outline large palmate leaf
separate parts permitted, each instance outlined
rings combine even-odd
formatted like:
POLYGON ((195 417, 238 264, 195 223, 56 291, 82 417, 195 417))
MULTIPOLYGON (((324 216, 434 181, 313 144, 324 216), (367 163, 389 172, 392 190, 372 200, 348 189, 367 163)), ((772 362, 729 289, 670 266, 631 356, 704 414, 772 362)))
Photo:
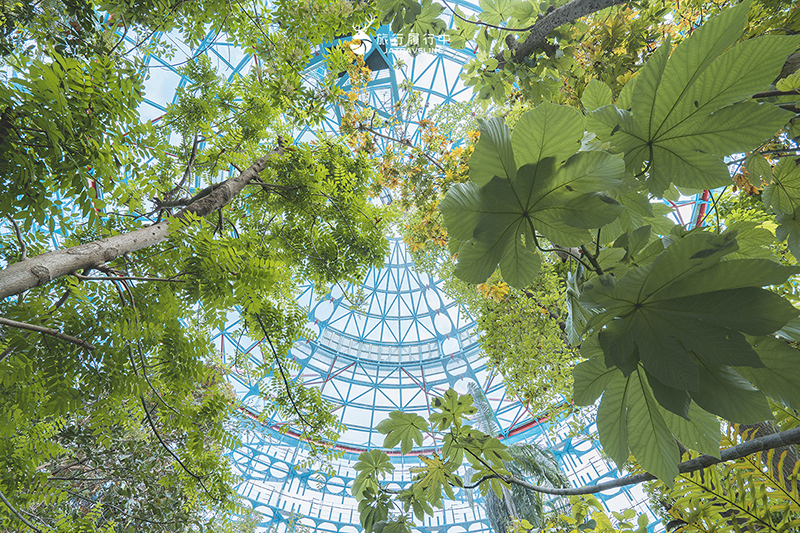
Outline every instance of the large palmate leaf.
POLYGON ((583 343, 591 345, 586 351, 582 345, 582 354, 593 358, 577 365, 574 371, 575 379, 575 402, 579 405, 589 405, 595 402, 598 395, 603 394, 597 413, 597 422, 600 440, 605 451, 621 469, 631 453, 643 467, 669 485, 678 473, 677 464, 680 460, 676 439, 689 448, 719 456, 719 435, 720 427, 718 419, 694 403, 688 408, 691 418, 687 420, 664 409, 655 398, 650 379, 641 364, 636 364, 633 370, 626 376, 619 369, 606 367, 595 336, 591 336, 583 343))
POLYGON ((750 150, 769 138, 791 118, 791 114, 773 105, 744 100, 769 86, 781 70, 787 56, 794 52, 800 40, 799 36, 764 36, 732 46, 740 37, 745 26, 750 2, 743 3, 723 12, 698 29, 669 55, 670 43, 666 42, 651 57, 636 79, 636 87, 632 94, 630 112, 608 104, 588 114, 588 126, 602 140, 611 142, 615 151, 624 152, 628 170, 644 177, 651 193, 661 196, 670 184, 693 189, 710 189, 730 183, 730 174, 721 157, 750 150))
POLYGON ((457 276, 471 283, 483 283, 499 265, 504 278, 512 286, 525 287, 538 272, 541 260, 535 247, 539 237, 563 246, 576 246, 591 240, 589 229, 598 228, 614 220, 624 208, 616 201, 597 192, 617 187, 625 165, 620 157, 597 151, 578 152, 583 134, 583 119, 576 110, 546 102, 525 114, 512 135, 500 119, 481 122, 481 138, 470 161, 470 182, 453 186, 440 205, 450 238, 465 242, 458 252, 457 276))
POLYGON ((800 158, 782 158, 775 167, 772 182, 764 188, 762 195, 763 203, 776 214, 776 220, 780 224, 776 230, 776 236, 781 241, 786 240, 790 250, 795 257, 800 257, 800 158))
POLYGON ((460 427, 463 421, 469 416, 477 412, 470 395, 459 395, 454 389, 450 388, 442 397, 436 397, 431 401, 431 405, 436 409, 440 410, 442 413, 432 413, 429 418, 434 427, 438 427, 439 431, 443 431, 451 426, 460 427))
POLYGON ((748 341, 752 344, 764 364, 764 368, 751 368, 741 367, 736 369, 739 374, 746 378, 773 399, 786 405, 796 410, 800 409, 800 352, 788 344, 771 336, 765 337, 748 337, 748 341))
POLYGON ((598 332, 606 368, 618 367, 627 377, 641 364, 655 396, 664 408, 687 419, 690 398, 704 409, 733 421, 750 423, 770 418, 771 414, 764 396, 730 367, 764 368, 764 363, 745 338, 745 334, 763 336, 774 332, 799 314, 789 302, 762 286, 781 284, 791 275, 800 271, 798 267, 785 267, 765 259, 722 259, 738 249, 734 232, 721 235, 698 232, 688 234, 673 243, 649 265, 630 269, 619 281, 610 276, 602 276, 584 286, 582 303, 601 312, 590 319, 588 326, 598 332))
POLYGON ((386 448, 392 448, 399 443, 403 454, 409 453, 415 442, 419 447, 422 443, 422 431, 429 432, 428 424, 424 418, 412 413, 405 413, 398 411, 394 411, 389 414, 389 418, 383 420, 376 426, 376 430, 386 435, 383 445, 386 448))

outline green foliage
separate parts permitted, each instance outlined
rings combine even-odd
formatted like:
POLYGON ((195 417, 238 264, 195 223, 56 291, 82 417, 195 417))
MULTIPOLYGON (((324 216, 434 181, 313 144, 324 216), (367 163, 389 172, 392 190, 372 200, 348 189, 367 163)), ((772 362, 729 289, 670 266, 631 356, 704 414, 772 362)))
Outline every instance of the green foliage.
MULTIPOLYGON (((401 443, 401 453, 408 454, 414 445, 422 446, 422 432, 430 433, 430 427, 446 432, 442 438, 443 446, 440 453, 420 454, 421 466, 410 468, 413 475, 411 486, 399 491, 394 491, 382 485, 379 479, 394 469, 387 454, 379 450, 371 450, 360 455, 354 469, 359 472, 351 491, 358 501, 362 527, 369 531, 406 530, 412 526, 414 520, 407 514, 412 511, 417 520, 423 520, 425 515, 432 515, 435 507, 442 508, 442 494, 453 500, 455 495, 452 487, 463 488, 465 483, 456 472, 466 457, 472 468, 472 482, 491 476, 489 485, 480 483, 480 490, 485 494, 490 488, 499 496, 506 485, 505 481, 498 480, 497 476, 511 475, 505 466, 514 459, 504 444, 494 437, 465 424, 466 416, 477 413, 470 395, 460 395, 450 388, 442 397, 435 397, 431 402, 433 410, 428 421, 417 415, 394 411, 375 428, 386 436, 382 446, 389 449, 401 443), (392 514, 391 499, 396 498, 402 505, 402 512, 392 514)), ((530 449, 520 453, 525 462, 531 460, 530 449)), ((516 472, 521 472, 526 469, 521 465, 516 472)))
POLYGON ((414 414, 408 414, 397 411, 392 411, 388 419, 384 419, 375 427, 379 432, 386 435, 384 442, 384 447, 388 448, 392 448, 400 442, 401 452, 405 454, 410 452, 415 442, 420 447, 422 443, 422 431, 429 431, 428 425, 424 418, 414 414))
MULTIPOLYGON (((664 505, 668 529, 684 533, 704 531, 737 532, 754 529, 773 532, 793 531, 800 523, 800 497, 798 493, 798 471, 800 465, 793 450, 774 450, 764 453, 764 464, 758 453, 733 462, 715 466, 704 470, 678 476, 673 490, 666 492, 658 482, 651 490, 660 495, 664 505), (766 468, 763 464, 776 466, 766 468)), ((751 430, 741 433, 731 426, 724 439, 725 445, 734 445, 746 440, 751 430)))
POLYGON ((605 533, 619 532, 646 533, 649 521, 646 514, 636 516, 636 511, 632 509, 627 509, 621 512, 613 511, 610 516, 604 511, 602 505, 597 498, 592 495, 585 496, 573 496, 569 498, 570 513, 552 516, 547 526, 546 530, 561 533, 578 533, 582 532, 605 533))
POLYGON ((627 169, 638 176, 648 173, 645 180, 651 194, 662 196, 671 183, 689 189, 712 189, 730 183, 730 175, 722 157, 753 149, 785 124, 792 115, 772 105, 743 100, 768 87, 779 73, 785 59, 800 43, 797 37, 769 36, 750 40, 732 47, 744 29, 750 2, 744 2, 737 7, 727 10, 698 29, 669 55, 671 46, 668 41, 661 45, 635 79, 630 111, 610 105, 599 108, 587 115, 589 127, 601 140, 611 142, 615 152, 624 153, 627 169))
POLYGON ((542 104, 522 117, 512 137, 500 118, 482 122, 481 137, 471 160, 470 183, 454 185, 440 205, 451 238, 465 243, 458 251, 457 277, 472 283, 482 283, 493 273, 499 262, 504 279, 512 286, 522 288, 530 283, 540 268, 541 258, 538 252, 538 233, 551 242, 566 246, 578 245, 591 238, 588 229, 601 227, 615 219, 623 209, 618 202, 597 192, 611 188, 618 184, 623 171, 622 160, 602 152, 578 152, 584 122, 575 110, 550 104, 542 104))
POLYGON ((481 336, 481 342, 488 364, 503 375, 505 386, 515 391, 520 398, 539 409, 560 404, 562 397, 570 397, 572 393, 572 368, 578 358, 577 350, 568 344, 565 331, 568 327, 566 305, 567 296, 563 290, 556 266, 543 261, 541 270, 524 292, 515 291, 500 299, 485 298, 481 301, 477 321, 481 336))

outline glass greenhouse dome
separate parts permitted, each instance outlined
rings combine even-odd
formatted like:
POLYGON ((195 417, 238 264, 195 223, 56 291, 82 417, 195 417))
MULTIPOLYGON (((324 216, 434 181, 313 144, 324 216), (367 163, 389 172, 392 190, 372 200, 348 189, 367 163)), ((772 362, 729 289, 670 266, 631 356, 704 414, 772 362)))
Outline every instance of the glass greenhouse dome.
MULTIPOLYGON (((388 236, 388 252, 382 266, 370 269, 359 283, 322 288, 303 282, 295 301, 306 317, 306 335, 294 344, 289 355, 296 365, 289 376, 319 390, 322 398, 334 406, 333 413, 344 428, 337 441, 323 443, 336 452, 324 471, 317 469, 308 445, 290 423, 263 403, 271 374, 256 380, 247 369, 256 366, 271 368, 274 362, 265 339, 248 337, 239 313, 228 313, 223 327, 215 330, 211 340, 221 359, 233 369, 226 377, 239 403, 236 415, 240 441, 229 453, 235 474, 242 479, 236 489, 258 520, 259 531, 282 533, 298 522, 313 532, 346 533, 363 531, 359 521, 358 501, 350 494, 357 474, 354 467, 361 453, 381 448, 385 437, 375 428, 395 410, 429 417, 433 399, 452 388, 463 395, 477 386, 487 401, 502 443, 535 443, 550 451, 573 486, 592 485, 623 477, 602 451, 594 422, 586 425, 572 418, 553 418, 544 407, 529 404, 507 388, 502 375, 487 366, 475 314, 447 294, 444 281, 416 267, 404 240, 395 232, 388 236)), ((399 138, 410 146, 422 142, 420 123, 442 106, 470 101, 474 93, 462 80, 465 65, 479 55, 479 45, 471 40, 460 50, 438 37, 425 42, 421 50, 412 52, 388 26, 380 26, 373 36, 359 35, 353 50, 362 57, 370 72, 363 105, 390 122, 375 139, 379 152, 393 147, 399 138), (411 113, 398 112, 411 96, 420 100, 411 113)), ((192 83, 179 68, 202 55, 229 82, 259 67, 258 58, 227 42, 224 34, 210 31, 198 45, 190 47, 171 34, 158 36, 173 41, 179 53, 170 58, 146 55, 145 99, 139 110, 142 120, 160 121, 171 103, 177 103, 176 91, 192 83)), ((457 488, 454 496, 412 530, 416 533, 488 533, 492 531, 480 493, 457 488)), ((640 484, 606 491, 596 495, 609 512, 632 508, 648 517, 650 533, 665 529, 640 484)), ((387 479, 389 489, 402 489, 412 484, 412 468, 420 465, 419 455, 442 449, 439 435, 430 433, 408 454, 386 449, 396 469, 387 479)), ((702 225, 712 209, 715 191, 668 202, 675 222, 686 228, 702 225)), ((325 135, 336 136, 342 131, 343 109, 332 104, 318 127, 288 125, 295 143, 308 142, 325 135)), ((320 46, 302 74, 306 88, 318 88, 327 74, 324 54, 335 42, 320 46)), ((482 12, 479 6, 465 0, 449 1, 448 27, 455 27, 454 8, 466 16, 482 12)), ((0 232, 11 240, 20 231, 0 220, 0 232)), ((193 194, 206 186, 199 176, 185 188, 193 194)), ((392 204, 392 192, 385 188, 376 203, 392 204)), ((337 81, 344 90, 352 88, 346 72, 337 81)), ((64 236, 51 229, 54 248, 64 236)), ((136 35, 122 38, 137 47, 136 35)), ((348 35, 336 40, 345 43, 354 38, 348 35)), ((596 412, 596 406, 585 409, 590 416, 596 412)), ((466 465, 457 472, 466 479, 466 465)), ((139 222, 146 217, 127 214, 139 222)), ((239 174, 231 168, 224 175, 239 174)))
MULTIPOLYGON (((245 481, 237 488, 259 515, 262 528, 277 526, 280 530, 295 519, 317 531, 345 532, 361 530, 356 500, 348 492, 357 473, 352 468, 361 452, 381 446, 383 438, 374 427, 393 410, 429 415, 431 399, 452 387, 464 394, 468 381, 479 385, 491 405, 503 442, 537 442, 552 451, 574 486, 592 484, 620 477, 615 467, 601 456, 598 442, 570 435, 569 420, 551 420, 504 389, 503 378, 485 367, 473 316, 442 292, 442 281, 417 271, 401 239, 392 236, 384 268, 370 270, 360 286, 336 287, 328 293, 306 284, 296 300, 308 313, 308 327, 314 335, 297 343, 290 353, 307 385, 320 388, 323 397, 337 406, 338 419, 348 428, 334 445, 343 455, 332 466, 336 475, 326 476, 298 466, 308 458, 308 448, 290 431, 280 431, 284 421, 273 415, 265 424, 256 420, 261 412, 260 384, 235 371, 229 378, 241 400, 245 431, 240 446, 232 452, 236 472, 245 481), (361 299, 354 303, 345 294, 358 293, 361 299)), ((368 86, 370 107, 385 118, 396 115, 397 104, 413 93, 421 94, 423 103, 416 114, 393 126, 390 134, 416 142, 420 133, 417 125, 435 106, 470 100, 472 93, 459 78, 463 65, 474 57, 478 45, 469 42, 464 49, 453 49, 440 39, 419 54, 411 54, 385 25, 372 38, 364 39, 359 49, 372 73, 368 86)), ((169 61, 148 57, 147 99, 141 111, 144 118, 158 120, 174 97, 175 89, 190 82, 174 69, 185 60, 179 56, 169 61)), ((427 532, 491 532, 481 504, 471 505, 463 489, 454 503, 449 501, 417 530, 427 532)), ((211 32, 198 47, 218 71, 231 79, 250 70, 258 61, 211 32)), ((244 353, 256 364, 261 363, 260 340, 241 336, 238 317, 233 315, 214 341, 229 362, 244 353)), ((634 508, 650 517, 650 530, 660 527, 640 487, 636 485, 597 495, 609 510, 634 508)), ((420 463, 413 455, 440 446, 434 435, 426 435, 422 447, 405 457, 396 452, 391 456, 396 468, 389 488, 401 488, 411 480, 410 468, 420 463)), ((702 219, 711 202, 700 195, 672 204, 676 220, 686 226, 702 219)), ((294 132, 297 141, 310 141, 320 133, 337 135, 342 117, 339 107, 330 107, 320 129, 303 128, 294 132)), ((313 86, 325 76, 324 46, 306 68, 306 83, 313 86)), ((453 5, 471 14, 479 8, 469 2, 457 1, 453 5)), ((348 75, 342 76, 340 85, 349 88, 348 75)), ((391 141, 378 138, 378 145, 385 148, 391 141)), ((391 202, 388 190, 381 199, 391 202)), ((584 436, 597 430, 587 427, 584 436)))

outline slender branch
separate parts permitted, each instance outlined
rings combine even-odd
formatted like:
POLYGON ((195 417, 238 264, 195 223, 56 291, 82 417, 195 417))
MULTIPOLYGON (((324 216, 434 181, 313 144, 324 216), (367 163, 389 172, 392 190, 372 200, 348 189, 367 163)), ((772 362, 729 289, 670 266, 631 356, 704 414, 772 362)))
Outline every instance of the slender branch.
MULTIPOLYGON (((719 458, 704 454, 696 458, 678 464, 679 473, 687 473, 701 470, 713 465, 742 458, 752 454, 776 448, 800 443, 800 427, 751 440, 721 451, 719 458)), ((505 481, 536 492, 563 496, 592 494, 612 489, 658 479, 653 474, 646 473, 627 476, 613 481, 599 484, 567 489, 552 488, 534 485, 512 476, 499 476, 505 481)))
POLYGON ((313 429, 319 429, 320 424, 312 424, 306 420, 296 404, 294 399, 291 393, 291 389, 279 356, 272 343, 269 335, 258 312, 254 314, 273 353, 274 359, 277 365, 286 389, 287 395, 295 412, 300 420, 309 427, 313 429))
POLYGON ((786 91, 782 91, 776 90, 757 93, 752 96, 754 98, 762 98, 784 96, 789 96, 800 95, 800 90, 796 89, 786 91))
MULTIPOLYGON (((407 139, 401 139, 384 134, 362 124, 360 124, 358 129, 379 137, 395 142, 407 147, 412 147, 411 142, 407 139)), ((446 173, 446 169, 435 159, 424 151, 421 154, 427 159, 443 173, 446 173)))
POLYGON ((27 257, 27 247, 22 237, 19 227, 14 219, 10 216, 6 216, 7 220, 11 223, 15 232, 16 237, 20 247, 20 256, 19 261, 24 261, 27 257))
POLYGON ((22 515, 7 499, 5 495, 0 490, 0 499, 16 518, 20 521, 26 526, 30 529, 38 533, 42 533, 42 530, 36 527, 25 518, 22 515))
POLYGON ((81 280, 90 281, 153 281, 164 282, 183 283, 186 281, 172 278, 150 277, 135 277, 125 276, 103 277, 90 277, 75 273, 72 275, 81 280))
POLYGON ((77 345, 87 350, 94 350, 95 346, 90 343, 78 338, 61 332, 57 330, 27 323, 8 319, 0 317, 0 325, 33 331, 52 336, 77 345))
POLYGON ((211 495, 204 483, 202 478, 187 467, 183 462, 169 447, 164 441, 156 427, 147 408, 144 396, 140 396, 141 404, 145 412, 148 423, 152 431, 162 446, 175 460, 182 468, 187 473, 195 479, 209 496, 211 495))

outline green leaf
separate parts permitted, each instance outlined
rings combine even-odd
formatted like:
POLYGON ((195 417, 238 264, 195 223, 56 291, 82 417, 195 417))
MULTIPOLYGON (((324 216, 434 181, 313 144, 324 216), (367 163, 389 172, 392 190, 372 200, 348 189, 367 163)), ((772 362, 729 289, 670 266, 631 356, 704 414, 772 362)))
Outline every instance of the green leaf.
POLYGON ((587 111, 591 111, 603 106, 608 105, 612 103, 612 92, 609 86, 599 80, 591 79, 585 88, 581 99, 584 107, 587 111))
POLYGON ((487 184, 496 176, 511 179, 516 175, 516 166, 513 153, 510 132, 503 118, 498 117, 490 119, 479 119, 479 130, 481 134, 480 138, 469 161, 469 176, 471 181, 478 186, 483 186, 487 184))
POLYGON ((800 158, 782 158, 775 166, 773 179, 771 183, 765 187, 762 193, 762 199, 766 207, 771 208, 774 212, 784 214, 793 214, 800 206, 800 158))
POLYGON ((609 455, 621 471, 623 464, 629 459, 627 412, 629 378, 625 378, 619 371, 614 370, 611 379, 606 388, 598 408, 596 422, 598 427, 599 437, 604 452, 609 455))
POLYGON ((764 337, 748 337, 747 339, 753 346, 765 366, 761 368, 736 367, 736 371, 770 397, 796 410, 800 409, 800 358, 800 352, 788 344, 773 337, 768 336, 764 337))
POLYGON ((700 365, 700 375, 703 385, 696 391, 689 392, 693 400, 702 408, 733 422, 751 424, 772 419, 773 415, 766 398, 745 379, 728 366, 722 366, 700 365))
POLYGON ((603 361, 603 353, 596 335, 586 338, 581 345, 581 355, 590 359, 575 366, 573 370, 574 382, 574 390, 573 399, 576 405, 592 405, 603 392, 614 377, 616 369, 606 367, 603 361))
MULTIPOLYGON (((721 416, 748 416, 747 410, 741 406, 729 410, 722 403, 706 400, 707 386, 703 378, 720 382, 718 366, 727 365, 762 367, 759 356, 746 341, 743 335, 763 335, 774 332, 799 314, 791 304, 760 286, 781 284, 792 274, 799 272, 796 267, 784 267, 771 261, 745 259, 721 261, 724 256, 736 250, 735 235, 697 232, 688 234, 672 244, 649 265, 632 269, 618 281, 606 275, 585 285, 582 301, 586 305, 603 311, 591 319, 589 325, 596 329, 608 324, 598 335, 607 367, 618 366, 627 375, 639 360, 655 381, 654 393, 665 408, 684 416, 685 397, 668 391, 688 391, 701 407, 721 416)), ((752 403, 752 412, 758 412, 763 404, 757 394, 742 394, 741 400, 752 403)))
POLYGON ((662 408, 661 414, 670 430, 683 445, 690 449, 716 457, 720 456, 719 442, 720 438, 720 421, 716 416, 703 410, 696 403, 691 402, 688 409, 688 420, 662 408))
POLYGON ((679 451, 674 439, 663 418, 658 403, 653 396, 643 369, 640 368, 629 376, 628 381, 627 402, 628 406, 627 421, 628 443, 631 451, 641 466, 654 475, 671 488, 678 473, 677 463, 680 459, 679 451))
MULTIPOLYGON (((515 287, 526 287, 538 271, 540 259, 533 249, 534 231, 541 233, 548 241, 564 246, 579 245, 592 239, 588 229, 601 227, 617 217, 623 209, 615 200, 596 193, 597 189, 609 189, 619 185, 624 165, 620 157, 594 151, 574 154, 561 165, 551 156, 533 164, 525 164, 509 177, 494 176, 485 186, 477 187, 474 183, 454 185, 440 204, 445 224, 457 239, 466 241, 460 250, 455 275, 471 283, 484 283, 500 262, 504 278, 515 287)), ((551 153, 547 139, 543 138, 536 153, 551 153)), ((559 116, 560 111, 551 110, 540 116, 559 116)))
POLYGON ((441 411, 441 413, 432 413, 429 418, 431 423, 440 431, 444 431, 450 428, 451 426, 460 427, 462 423, 468 416, 473 414, 477 411, 473 404, 473 398, 469 395, 459 395, 454 389, 450 388, 442 397, 435 397, 431 402, 432 407, 441 411))
POLYGON ((584 118, 577 109, 568 106, 558 105, 549 102, 545 102, 522 115, 512 135, 512 146, 517 168, 527 164, 537 163, 545 158, 552 157, 559 161, 577 152, 580 146, 584 131, 584 118))
POLYGON ((425 419, 415 414, 394 411, 389 414, 390 418, 382 420, 376 427, 377 431, 386 435, 384 440, 383 447, 388 448, 393 448, 400 442, 401 453, 406 454, 410 452, 414 444, 421 446, 423 437, 422 432, 429 432, 428 424, 425 419))
POLYGON ((746 156, 746 161, 745 165, 750 183, 755 187, 760 189, 764 183, 770 184, 773 180, 773 175, 771 166, 764 156, 758 153, 751 153, 746 156))
POLYGON ((746 22, 749 3, 745 2, 716 16, 683 41, 668 59, 669 43, 663 44, 651 57, 636 79, 636 89, 632 96, 630 115, 611 106, 601 107, 590 114, 589 125, 601 140, 611 142, 615 151, 624 153, 627 169, 640 176, 644 162, 648 163, 645 179, 649 190, 655 195, 663 195, 672 181, 676 186, 694 189, 710 189, 730 183, 730 174, 720 157, 752 149, 771 136, 792 117, 775 105, 741 101, 768 87, 780 71, 786 56, 795 50, 800 39, 795 36, 767 36, 746 41, 728 49, 740 36, 746 22))
POLYGON ((800 257, 800 206, 791 213, 786 214, 782 213, 776 216, 776 221, 780 224, 776 229, 776 236, 779 241, 787 240, 787 245, 790 251, 795 258, 800 257))

